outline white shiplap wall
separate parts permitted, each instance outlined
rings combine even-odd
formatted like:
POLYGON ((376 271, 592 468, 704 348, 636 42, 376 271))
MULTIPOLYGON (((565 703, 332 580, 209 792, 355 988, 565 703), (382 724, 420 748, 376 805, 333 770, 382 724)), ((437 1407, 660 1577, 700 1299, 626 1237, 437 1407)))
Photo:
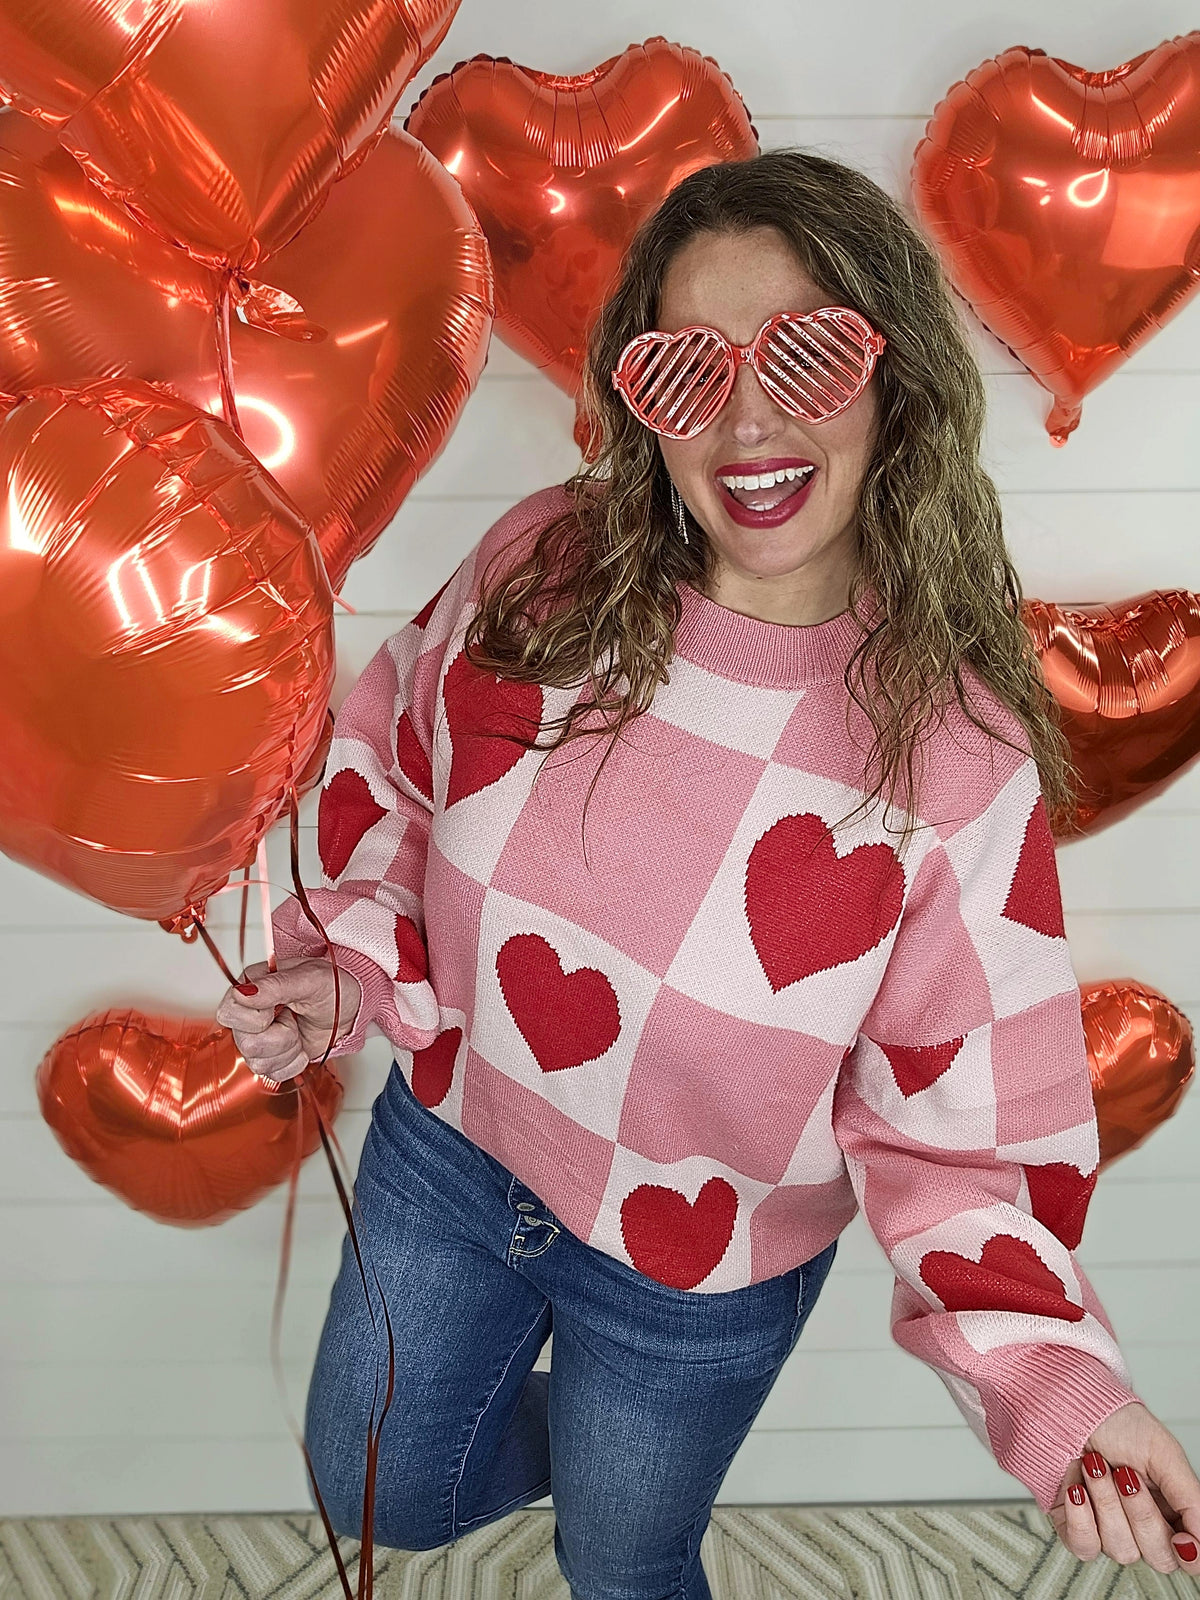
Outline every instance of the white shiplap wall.
MULTIPOLYGON (((277 1198, 219 1228, 190 1232, 154 1225, 90 1183, 60 1151, 37 1114, 32 1076, 53 1037, 91 1008, 116 1003, 201 1009, 214 1005, 221 987, 204 952, 94 906, 0 857, 0 1514, 279 1509, 307 1504, 302 1471, 269 1375, 267 1334, 281 1211, 277 1198)), ((560 73, 579 71, 657 31, 714 55, 742 90, 766 145, 804 143, 862 166, 899 194, 926 116, 947 86, 983 58, 1021 41, 1093 68, 1112 66, 1196 22, 1185 0, 1059 0, 1059 4, 868 0, 818 9, 794 0, 757 0, 751 9, 719 0, 465 0, 445 46, 405 100, 407 105, 435 73, 480 50, 560 73)), ((1116 599, 1155 586, 1200 587, 1200 307, 1196 305, 1086 403, 1083 425, 1064 451, 1051 449, 1041 427, 1047 399, 993 340, 978 336, 993 403, 987 456, 1005 497, 1010 539, 1029 594, 1050 599, 1116 599)), ((879 1248, 856 1219, 802 1342, 726 1481, 726 1502, 838 1501, 1020 1495, 966 1430, 937 1378, 888 1343, 890 1276, 879 1248)), ((341 690, 513 500, 572 471, 571 403, 499 345, 454 437, 371 557, 354 569, 346 593, 360 614, 340 620, 341 690)), ((1200 1093, 1168 1127, 1102 1178, 1080 1255, 1111 1312, 1142 1393, 1200 1462, 1200 1374, 1194 1329, 1200 1312, 1200 1093)), ((1200 773, 1117 827, 1060 854, 1072 949, 1080 979, 1130 975, 1152 983, 1200 1018, 1200 773)), ((314 1163, 306 1175, 284 1343, 297 1408, 334 1268, 341 1224, 324 1175, 314 1163)), ((355 1152, 387 1062, 378 1042, 350 1071, 341 1138, 355 1152)))

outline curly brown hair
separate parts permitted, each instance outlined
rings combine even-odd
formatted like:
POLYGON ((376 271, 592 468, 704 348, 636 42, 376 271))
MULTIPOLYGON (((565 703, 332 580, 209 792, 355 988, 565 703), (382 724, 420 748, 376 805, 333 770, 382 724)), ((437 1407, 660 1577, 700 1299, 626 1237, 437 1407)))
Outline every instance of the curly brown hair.
POLYGON ((1021 585, 1004 546, 998 495, 978 456, 986 406, 981 378, 936 258, 894 201, 861 172, 808 152, 786 148, 700 170, 679 184, 640 228, 625 258, 622 275, 592 330, 581 398, 582 420, 597 442, 596 456, 568 481, 575 511, 551 521, 515 568, 486 576, 466 643, 471 660, 504 677, 562 687, 582 683, 580 699, 544 729, 550 750, 594 727, 597 710, 615 739, 668 679, 682 582, 703 590, 714 569, 714 552, 692 518, 686 545, 675 532, 668 475, 655 436, 635 419, 612 388, 610 375, 628 339, 655 326, 663 277, 677 252, 699 234, 773 228, 786 237, 803 269, 831 299, 861 312, 888 341, 877 369, 878 429, 858 508, 857 568, 849 592, 852 607, 872 591, 879 605, 845 671, 847 691, 875 728, 865 765, 863 810, 881 797, 909 814, 900 832, 907 837, 919 806, 921 751, 951 697, 977 728, 1034 756, 1052 823, 1066 826, 1073 788, 1067 749, 1021 610, 1021 585), (1021 726, 998 729, 969 693, 968 668, 1021 726))

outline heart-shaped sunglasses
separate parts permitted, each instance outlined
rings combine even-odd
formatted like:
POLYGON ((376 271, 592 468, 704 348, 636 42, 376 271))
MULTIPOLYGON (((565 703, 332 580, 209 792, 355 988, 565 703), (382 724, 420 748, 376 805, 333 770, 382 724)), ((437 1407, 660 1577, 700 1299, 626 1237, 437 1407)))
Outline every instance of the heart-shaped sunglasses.
POLYGON ((863 392, 886 342, 859 313, 844 307, 824 307, 809 313, 780 312, 767 320, 749 346, 734 346, 716 329, 692 325, 671 334, 656 330, 637 335, 625 347, 612 374, 613 385, 635 417, 653 432, 672 439, 690 439, 709 425, 730 395, 740 363, 750 364, 767 394, 786 411, 808 423, 825 423, 846 410, 863 392))

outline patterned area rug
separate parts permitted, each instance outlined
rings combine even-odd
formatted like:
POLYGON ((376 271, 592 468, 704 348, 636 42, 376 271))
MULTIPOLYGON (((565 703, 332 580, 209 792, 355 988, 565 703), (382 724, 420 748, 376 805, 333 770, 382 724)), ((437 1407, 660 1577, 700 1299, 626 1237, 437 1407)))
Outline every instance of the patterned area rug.
MULTIPOLYGON (((705 1544, 705 1563, 716 1600, 999 1600, 1012 1595, 1044 1600, 1197 1600, 1200 1586, 1185 1574, 1160 1575, 1143 1565, 1126 1569, 1104 1558, 1079 1564, 1056 1542, 1047 1521, 1027 1502, 996 1504, 879 1507, 718 1509, 705 1544)), ((300 1515, 0 1520, 0 1595, 5 1600, 339 1600, 341 1590, 316 1517, 300 1515)), ((552 1551, 552 1512, 520 1512, 443 1550, 416 1554, 380 1552, 376 1566, 376 1600, 570 1600, 552 1551)))

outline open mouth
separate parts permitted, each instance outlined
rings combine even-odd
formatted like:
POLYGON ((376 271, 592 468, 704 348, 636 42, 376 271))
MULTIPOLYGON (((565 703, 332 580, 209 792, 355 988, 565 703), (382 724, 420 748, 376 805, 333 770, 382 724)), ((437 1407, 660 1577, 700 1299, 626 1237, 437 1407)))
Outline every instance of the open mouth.
POLYGON ((785 520, 799 509, 812 486, 818 470, 815 463, 799 460, 760 463, 738 463, 718 470, 714 475, 724 504, 734 520, 751 525, 774 525, 785 520))

